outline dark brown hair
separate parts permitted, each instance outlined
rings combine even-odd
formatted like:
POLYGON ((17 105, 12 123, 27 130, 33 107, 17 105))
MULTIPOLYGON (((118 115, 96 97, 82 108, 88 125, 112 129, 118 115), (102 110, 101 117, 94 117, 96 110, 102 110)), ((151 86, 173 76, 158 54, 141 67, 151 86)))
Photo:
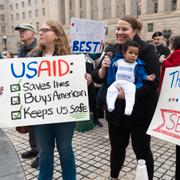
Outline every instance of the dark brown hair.
POLYGON ((125 16, 119 19, 127 22, 132 26, 133 30, 138 30, 138 32, 140 32, 142 28, 142 23, 136 18, 132 16, 128 15, 125 16))

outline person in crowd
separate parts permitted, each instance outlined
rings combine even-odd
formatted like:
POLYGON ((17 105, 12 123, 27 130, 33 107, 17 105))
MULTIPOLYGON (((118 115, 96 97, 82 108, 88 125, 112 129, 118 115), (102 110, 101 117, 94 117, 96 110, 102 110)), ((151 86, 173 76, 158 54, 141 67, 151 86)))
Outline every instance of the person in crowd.
MULTIPOLYGON (((36 30, 34 26, 30 24, 24 23, 19 25, 18 25, 14 28, 19 32, 19 36, 22 43, 22 45, 19 50, 18 53, 18 57, 20 58, 27 57, 30 53, 32 49, 36 46, 37 42, 36 37, 35 39, 36 30)), ((29 138, 30 150, 25 152, 21 154, 21 157, 24 159, 36 157, 34 161, 31 163, 31 167, 33 168, 37 168, 39 165, 38 148, 37 141, 34 133, 32 128, 30 128, 29 134, 29 138)))
POLYGON ((6 58, 14 58, 14 54, 12 52, 8 51, 6 53, 6 58))
POLYGON ((143 81, 154 81, 155 77, 155 75, 154 74, 148 75, 145 71, 144 66, 145 64, 139 59, 138 58, 139 50, 139 46, 137 42, 132 40, 128 40, 122 45, 122 49, 123 57, 125 58, 119 58, 121 59, 114 60, 114 65, 112 65, 117 67, 115 81, 108 87, 106 99, 108 108, 108 111, 112 112, 114 109, 115 102, 117 98, 118 94, 118 90, 117 87, 118 87, 122 88, 125 94, 125 99, 126 103, 125 108, 125 115, 131 115, 135 101, 135 96, 136 88, 138 89, 142 87, 143 83, 143 81))
POLYGON ((153 33, 152 37, 154 46, 155 46, 155 48, 159 58, 162 57, 162 58, 166 58, 170 53, 170 49, 167 47, 163 45, 163 36, 162 32, 158 31, 154 33, 153 33))
POLYGON ((162 63, 161 74, 159 89, 161 89, 162 84, 164 76, 165 70, 168 67, 172 67, 179 66, 180 64, 180 36, 172 36, 170 40, 170 46, 172 53, 166 58, 161 58, 160 61, 162 63))
MULTIPOLYGON (((33 126, 37 138, 40 151, 40 162, 39 175, 38 180, 53 180, 54 159, 54 155, 55 141, 56 143, 56 147, 58 151, 60 157, 60 161, 62 172, 62 176, 63 180, 76 180, 76 172, 75 159, 72 147, 72 140, 75 126, 75 122, 66 122, 62 123, 48 124, 41 125, 37 125, 33 126)), ((70 55, 70 48, 68 40, 66 35, 62 26, 56 22, 48 20, 42 24, 40 29, 38 47, 34 49, 30 56, 35 57, 40 57, 60 55, 70 55)), ((89 85, 92 81, 91 75, 86 73, 85 77, 89 85)))
MULTIPOLYGON (((88 85, 88 95, 89 103, 90 111, 93 112, 93 119, 94 125, 99 127, 103 127, 103 124, 100 122, 98 114, 97 100, 96 95, 96 91, 95 86, 93 81, 92 83, 88 85)), ((89 56, 87 53, 86 57, 87 61, 86 59, 86 69, 87 73, 91 74, 94 70, 93 61, 89 56)))
POLYGON ((22 42, 22 45, 19 50, 18 57, 27 57, 30 53, 32 49, 36 46, 37 42, 36 37, 35 39, 36 30, 34 26, 31 24, 25 23, 23 24, 18 25, 14 28, 19 32, 20 41, 22 42))
MULTIPOLYGON (((165 59, 161 59, 162 66, 160 82, 160 90, 161 88, 164 77, 165 70, 167 67, 171 67, 180 66, 180 35, 176 35, 178 36, 174 36, 170 38, 170 47, 172 51, 172 53, 165 59)), ((179 180, 180 178, 180 146, 177 145, 176 148, 176 169, 175 180, 179 180)))
POLYGON ((111 147, 110 162, 110 175, 109 179, 113 180, 117 180, 121 169, 124 163, 126 151, 129 141, 131 135, 133 149, 135 153, 137 159, 144 159, 146 162, 149 180, 153 179, 154 166, 152 152, 151 153, 150 142, 151 138, 146 132, 151 121, 157 102, 158 98, 158 94, 157 90, 159 83, 160 66, 157 55, 153 46, 140 39, 138 32, 140 32, 142 25, 135 17, 131 16, 124 16, 118 20, 115 35, 116 33, 116 43, 108 49, 108 51, 103 59, 99 64, 99 65, 92 75, 93 80, 97 83, 103 83, 107 85, 103 87, 108 88, 108 81, 109 72, 111 64, 111 59, 117 54, 122 51, 122 46, 126 40, 134 40, 139 44, 140 48, 139 55, 138 57, 143 60, 146 65, 144 70, 149 74, 155 74, 155 81, 144 81, 144 82, 141 88, 137 89, 135 97, 135 102, 132 114, 129 117, 124 114, 125 107, 124 92, 120 87, 119 90, 119 94, 115 104, 115 109, 111 112, 106 111, 106 116, 108 123, 110 142, 111 147), (112 55, 112 58, 108 57, 112 55))
POLYGON ((0 53, 0 59, 3 59, 3 56, 1 52, 0 53))
MULTIPOLYGON (((94 83, 96 96, 97 110, 98 114, 98 118, 104 118, 104 108, 102 104, 101 106, 101 104, 98 100, 98 93, 101 86, 102 85, 98 84, 94 83)), ((97 67, 96 66, 99 62, 104 53, 105 52, 100 52, 102 53, 92 53, 88 54, 90 58, 94 61, 93 64, 94 62, 94 67, 90 69, 92 69, 95 70, 93 69, 97 67)), ((101 124, 103 125, 102 122, 101 124)))

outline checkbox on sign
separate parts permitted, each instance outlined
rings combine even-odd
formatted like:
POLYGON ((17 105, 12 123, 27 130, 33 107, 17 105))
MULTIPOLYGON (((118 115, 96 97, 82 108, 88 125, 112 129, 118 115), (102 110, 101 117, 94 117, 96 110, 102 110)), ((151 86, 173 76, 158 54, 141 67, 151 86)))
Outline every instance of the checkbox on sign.
POLYGON ((18 96, 15 96, 11 97, 11 105, 18 105, 22 102, 20 102, 20 97, 18 96))
POLYGON ((10 85, 10 91, 12 92, 16 92, 21 90, 20 84, 12 84, 14 85, 10 85))
POLYGON ((21 119, 21 111, 12 111, 11 114, 11 119, 14 120, 21 119))

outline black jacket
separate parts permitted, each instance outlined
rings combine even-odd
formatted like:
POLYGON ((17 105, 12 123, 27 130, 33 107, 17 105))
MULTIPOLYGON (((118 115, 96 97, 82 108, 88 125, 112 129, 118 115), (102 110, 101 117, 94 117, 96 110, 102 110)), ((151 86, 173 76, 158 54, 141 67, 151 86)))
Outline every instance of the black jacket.
POLYGON ((162 44, 161 45, 156 47, 156 52, 158 55, 159 58, 162 54, 163 55, 166 57, 170 54, 170 49, 162 44))
MULTIPOLYGON (((139 89, 136 91, 135 104, 131 116, 128 116, 124 115, 125 101, 126 100, 118 99, 116 100, 115 109, 113 112, 110 112, 106 111, 106 116, 108 121, 118 126, 122 123, 143 124, 141 123, 149 124, 151 120, 155 110, 158 98, 158 94, 157 90, 159 83, 160 66, 156 52, 154 46, 143 41, 136 35, 134 39, 140 46, 139 58, 141 58, 145 63, 145 69, 148 75, 149 74, 153 73, 157 76, 156 77, 155 81, 152 82, 148 81, 144 82, 143 86, 139 89)), ((97 65, 97 68, 92 75, 94 82, 99 83, 105 82, 106 80, 107 79, 102 80, 100 79, 98 74, 98 70, 101 66, 101 61, 98 67, 97 65)), ((114 54, 118 53, 116 52, 121 52, 121 47, 118 43, 108 48, 108 51, 110 51, 114 54)))

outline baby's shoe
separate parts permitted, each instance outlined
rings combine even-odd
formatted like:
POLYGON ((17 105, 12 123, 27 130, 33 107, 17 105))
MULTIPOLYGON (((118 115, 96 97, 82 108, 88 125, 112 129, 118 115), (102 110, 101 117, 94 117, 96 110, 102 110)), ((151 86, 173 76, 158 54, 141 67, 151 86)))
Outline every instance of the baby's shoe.
POLYGON ((114 106, 112 105, 113 106, 108 105, 108 111, 111 112, 114 110, 114 106))

